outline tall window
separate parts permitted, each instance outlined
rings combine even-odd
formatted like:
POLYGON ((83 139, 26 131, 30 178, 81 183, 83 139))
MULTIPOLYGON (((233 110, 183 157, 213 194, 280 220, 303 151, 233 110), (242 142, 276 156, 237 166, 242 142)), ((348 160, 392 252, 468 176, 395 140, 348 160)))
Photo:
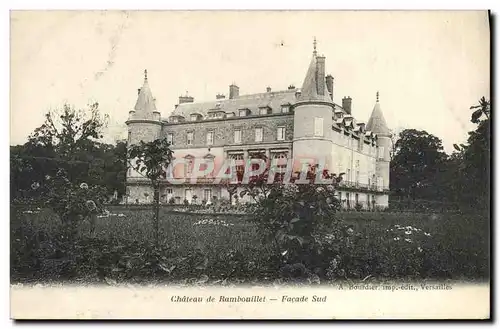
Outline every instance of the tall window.
POLYGON ((319 117, 315 117, 314 120, 314 136, 323 136, 323 118, 319 117))
POLYGON ((263 138, 263 128, 256 128, 255 131, 255 141, 257 142, 261 142, 263 138))
POLYGON ((189 201, 187 202, 191 202, 192 198, 192 191, 189 187, 188 189, 185 189, 185 199, 189 201))
POLYGON ((168 133, 167 136, 167 142, 171 145, 173 145, 174 144, 173 133, 168 133))
POLYGON ((188 132, 187 135, 187 145, 193 145, 194 133, 192 132, 188 132))
POLYGON ((350 182, 351 180, 351 170, 349 169, 347 169, 347 181, 350 182))
POLYGON ((203 199, 207 202, 210 202, 212 198, 212 190, 210 189, 204 189, 203 195, 203 199))
POLYGON ((360 161, 358 160, 357 159, 355 164, 356 168, 355 177, 355 182, 358 183, 359 183, 359 176, 360 172, 359 169, 360 165, 360 161))
POLYGON ((130 145, 131 141, 131 133, 129 130, 128 135, 128 142, 130 145))
POLYGON ((213 131, 209 131, 207 134, 207 145, 212 145, 213 143, 214 137, 214 133, 213 131))
POLYGON ((285 140, 285 127, 278 127, 277 132, 277 140, 285 140))
POLYGON ((378 157, 379 159, 383 159, 384 157, 384 147, 380 146, 379 146, 378 150, 379 152, 378 157))
POLYGON ((287 152, 275 152, 277 153, 272 153, 272 158, 277 160, 276 163, 276 170, 277 180, 281 182, 284 177, 286 172, 287 160, 287 152))
POLYGON ((236 173, 238 181, 240 181, 243 179, 245 164, 244 159, 244 155, 242 154, 233 154, 229 155, 230 159, 234 159, 235 161, 235 165, 236 173))
POLYGON ((184 170, 185 176, 183 177, 191 177, 191 176, 193 172, 193 158, 192 156, 188 156, 184 159, 186 159, 184 170))
POLYGON ((353 145, 351 146, 355 149, 358 149, 359 147, 359 140, 357 139, 353 139, 352 141, 353 145))
POLYGON ((234 143, 241 143, 241 129, 240 131, 239 129, 234 131, 234 143))

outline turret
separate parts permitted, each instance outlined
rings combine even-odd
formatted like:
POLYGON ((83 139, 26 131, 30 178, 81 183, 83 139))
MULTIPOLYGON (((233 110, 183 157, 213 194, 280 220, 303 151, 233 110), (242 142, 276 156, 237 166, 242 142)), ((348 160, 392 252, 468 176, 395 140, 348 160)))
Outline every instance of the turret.
MULTIPOLYGON (((387 190, 389 189, 390 175, 390 151, 392 143, 391 138, 391 134, 384 117, 380 106, 379 97, 379 92, 376 93, 376 102, 368 122, 365 129, 371 131, 377 135, 376 173, 375 173, 378 178, 377 185, 380 189, 387 190)), ((388 194, 377 196, 376 201, 377 205, 384 207, 388 206, 388 194)))
MULTIPOLYGON (((160 138, 162 127, 160 112, 156 109, 155 99, 153 96, 148 83, 147 70, 145 70, 143 86, 138 91, 138 95, 136 103, 133 110, 129 112, 129 118, 126 122, 128 129, 128 145, 136 144, 141 141, 150 142, 156 139, 160 138)), ((140 174, 134 170, 127 170, 127 181, 131 178, 143 178, 140 174)), ((139 199, 143 198, 139 194, 139 199)))
POLYGON ((160 137, 162 125, 160 112, 156 109, 156 101, 151 92, 148 81, 147 70, 144 70, 144 79, 143 86, 138 91, 138 95, 136 103, 133 110, 129 112, 129 118, 126 122, 129 133, 129 143, 134 144, 142 140, 145 142, 150 142, 160 137))
POLYGON ((300 161, 305 158, 312 159, 315 164, 322 160, 327 167, 331 169, 332 139, 332 110, 334 105, 326 85, 325 76, 325 57, 317 55, 315 38, 313 55, 301 89, 301 93, 297 97, 297 102, 293 105, 294 109, 294 138, 293 143, 294 171, 300 170, 300 161))

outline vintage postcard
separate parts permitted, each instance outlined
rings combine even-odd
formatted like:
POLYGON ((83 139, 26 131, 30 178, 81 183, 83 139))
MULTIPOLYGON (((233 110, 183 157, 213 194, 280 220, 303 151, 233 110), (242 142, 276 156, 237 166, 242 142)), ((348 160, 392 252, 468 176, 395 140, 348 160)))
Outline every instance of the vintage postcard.
POLYGON ((490 319, 490 12, 479 11, 108 11, 11 11, 10 208, 11 319, 490 319))

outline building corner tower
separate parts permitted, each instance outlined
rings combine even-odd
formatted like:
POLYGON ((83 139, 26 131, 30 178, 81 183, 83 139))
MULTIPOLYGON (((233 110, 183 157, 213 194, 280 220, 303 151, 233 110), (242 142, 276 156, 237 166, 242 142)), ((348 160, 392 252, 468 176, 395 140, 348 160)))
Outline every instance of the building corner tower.
MULTIPOLYGON (((156 109, 155 98, 153 97, 148 83, 147 70, 145 70, 143 86, 138 91, 138 97, 134 109, 129 112, 129 117, 126 123, 128 130, 127 146, 136 144, 141 141, 148 142, 158 139, 161 135, 162 125, 160 112, 156 109)), ((127 169, 126 181, 128 202, 137 203, 151 202, 153 194, 153 190, 148 180, 139 173, 131 168, 127 169)))
POLYGON ((332 115, 334 105, 330 96, 328 88, 326 84, 325 69, 325 57, 317 55, 315 38, 313 55, 300 92, 296 102, 293 106, 294 116, 293 153, 294 171, 300 170, 302 161, 306 159, 315 163, 323 162, 325 168, 331 170, 332 138, 332 115))
POLYGON ((376 93, 376 102, 368 122, 365 129, 371 131, 377 135, 377 141, 378 151, 376 163, 377 188, 382 190, 383 193, 377 195, 375 199, 376 206, 384 208, 388 207, 389 204, 388 195, 390 179, 390 152, 392 144, 391 134, 384 117, 380 106, 379 97, 379 92, 376 93))

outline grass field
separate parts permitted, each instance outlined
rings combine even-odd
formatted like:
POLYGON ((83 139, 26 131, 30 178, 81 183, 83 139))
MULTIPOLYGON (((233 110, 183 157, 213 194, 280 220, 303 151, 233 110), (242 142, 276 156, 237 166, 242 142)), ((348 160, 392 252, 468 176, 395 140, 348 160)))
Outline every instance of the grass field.
MULTIPOLYGON (((222 279, 230 275, 249 279, 258 279, 274 275, 266 265, 275 250, 262 240, 254 225, 244 216, 175 213, 166 209, 161 209, 160 218, 162 254, 155 266, 161 270, 151 270, 149 246, 153 243, 152 212, 145 209, 139 210, 116 206, 109 208, 110 216, 98 219, 96 236, 91 239, 85 238, 89 227, 82 224, 77 250, 70 254, 65 248, 70 248, 60 236, 60 224, 56 217, 48 210, 17 208, 11 209, 11 271, 13 281, 25 281, 51 278, 55 280, 65 278, 68 274, 90 280, 112 277, 117 280, 144 279, 162 279, 169 280, 207 275, 212 279, 222 279), (71 272, 65 268, 73 265, 71 272)), ((342 212, 337 215, 351 225, 357 237, 353 248, 348 255, 341 255, 347 278, 362 278, 368 275, 394 279, 406 277, 435 279, 446 278, 473 280, 487 278, 489 273, 489 219, 478 216, 450 214, 380 213, 342 212)))

